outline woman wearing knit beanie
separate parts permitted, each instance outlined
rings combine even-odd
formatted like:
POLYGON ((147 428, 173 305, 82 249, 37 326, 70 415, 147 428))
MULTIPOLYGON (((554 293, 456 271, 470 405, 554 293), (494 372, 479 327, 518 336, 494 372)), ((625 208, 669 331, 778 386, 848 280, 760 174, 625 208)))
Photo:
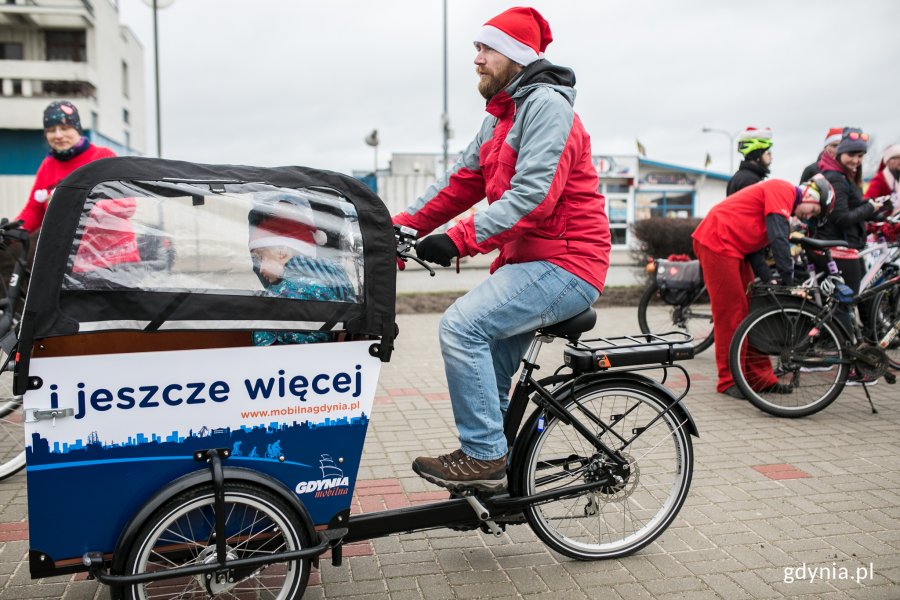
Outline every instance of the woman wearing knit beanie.
MULTIPOLYGON (((862 190, 862 162, 868 148, 868 135, 858 128, 844 127, 834 158, 824 152, 818 164, 820 170, 832 185, 835 193, 834 207, 831 216, 816 233, 815 238, 847 241, 847 246, 832 249, 832 254, 845 282, 855 293, 859 293, 862 276, 865 270, 863 262, 858 253, 866 244, 866 222, 882 209, 883 199, 865 200, 862 190)), ((813 254, 811 258, 818 271, 826 272, 827 266, 823 256, 813 254)), ((842 312, 837 315, 845 320, 851 318, 848 312, 842 312)), ((860 313, 865 319, 868 311, 861 307, 860 313)))
MULTIPOLYGON (((22 221, 24 230, 34 233, 40 229, 53 192, 63 179, 80 167, 96 160, 116 156, 109 148, 94 145, 83 133, 78 109, 69 101, 54 101, 47 106, 43 115, 44 132, 50 151, 40 165, 28 200, 16 219, 22 221)), ((130 219, 136 209, 134 198, 115 198, 98 201, 84 220, 83 231, 73 266, 73 272, 84 272, 102 268, 109 268, 117 264, 141 261, 134 232, 130 219)))
POLYGON ((24 221, 23 228, 30 232, 38 230, 41 226, 48 203, 55 187, 67 176, 81 166, 97 159, 116 156, 109 148, 94 145, 84 136, 77 108, 69 101, 54 101, 47 106, 43 115, 44 136, 51 150, 39 166, 34 185, 25 206, 15 219, 24 221))

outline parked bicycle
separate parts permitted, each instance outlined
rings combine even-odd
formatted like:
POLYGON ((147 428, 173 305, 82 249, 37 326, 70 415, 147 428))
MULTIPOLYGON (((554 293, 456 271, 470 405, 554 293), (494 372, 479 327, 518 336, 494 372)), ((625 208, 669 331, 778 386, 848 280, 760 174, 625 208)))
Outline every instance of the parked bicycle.
MULTIPOLYGON (((831 248, 846 245, 844 241, 805 239, 799 240, 804 249, 824 252, 830 273, 817 288, 804 287, 786 288, 763 286, 759 294, 763 302, 739 326, 731 343, 729 356, 730 368, 737 386, 757 408, 779 417, 802 417, 821 411, 837 398, 846 384, 852 367, 863 381, 874 381, 882 377, 891 385, 896 381, 886 351, 895 349, 900 331, 900 319, 895 316, 888 326, 881 328, 878 339, 867 339, 857 306, 886 292, 897 295, 900 277, 896 275, 856 295, 845 285, 831 256, 831 248), (851 308, 852 317, 846 325, 837 313, 842 306, 851 308), (773 371, 780 385, 773 386, 768 379, 773 371)), ((871 404, 871 397, 864 385, 865 393, 871 404)))
POLYGON ((20 471, 26 464, 21 395, 15 395, 12 391, 12 369, 14 365, 11 352, 16 342, 16 331, 21 313, 21 303, 24 299, 30 274, 27 263, 29 247, 29 233, 21 228, 21 221, 8 222, 5 218, 0 224, 0 250, 6 250, 12 245, 20 245, 17 251, 12 253, 14 260, 13 269, 8 283, 4 282, 0 283, 0 357, 0 481, 20 471))
POLYGON ((714 341, 712 314, 709 297, 702 276, 699 260, 680 261, 657 259, 648 264, 648 272, 652 272, 652 280, 641 296, 638 306, 638 322, 641 332, 645 334, 669 332, 675 330, 685 332, 693 337, 695 353, 702 352, 711 346, 714 341))

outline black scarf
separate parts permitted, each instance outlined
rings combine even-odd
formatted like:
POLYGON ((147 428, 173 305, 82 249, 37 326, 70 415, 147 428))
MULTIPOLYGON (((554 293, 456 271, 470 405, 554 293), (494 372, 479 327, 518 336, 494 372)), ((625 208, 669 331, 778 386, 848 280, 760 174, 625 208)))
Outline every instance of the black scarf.
POLYGON ((85 152, 91 146, 89 139, 86 137, 82 136, 77 144, 68 149, 63 151, 59 151, 51 149, 49 155, 58 160, 63 161, 68 161, 85 152))

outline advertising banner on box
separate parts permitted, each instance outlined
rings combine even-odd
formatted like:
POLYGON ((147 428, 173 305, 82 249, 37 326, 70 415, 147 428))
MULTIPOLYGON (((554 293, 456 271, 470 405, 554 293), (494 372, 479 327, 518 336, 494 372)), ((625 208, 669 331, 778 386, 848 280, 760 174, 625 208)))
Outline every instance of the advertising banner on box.
POLYGON ((122 527, 154 493, 179 476, 206 467, 192 458, 195 451, 216 448, 229 450, 224 466, 251 468, 273 476, 297 494, 316 524, 328 522, 335 514, 349 507, 381 364, 369 351, 372 341, 65 357, 32 359, 30 375, 41 379, 41 388, 27 392, 25 403, 31 549, 43 552, 55 560, 80 556, 87 550, 112 551, 122 527), (64 410, 65 417, 40 418, 47 409, 64 410))

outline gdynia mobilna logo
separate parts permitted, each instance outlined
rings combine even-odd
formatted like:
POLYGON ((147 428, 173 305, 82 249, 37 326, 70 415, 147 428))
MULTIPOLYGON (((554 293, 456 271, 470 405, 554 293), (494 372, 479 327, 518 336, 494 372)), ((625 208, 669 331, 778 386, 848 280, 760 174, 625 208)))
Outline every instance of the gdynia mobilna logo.
MULTIPOLYGON (((314 493, 316 498, 346 495, 349 493, 349 484, 348 477, 343 476, 343 470, 335 465, 335 462, 329 454, 321 454, 320 461, 320 468, 322 472, 322 478, 320 479, 299 482, 294 490, 298 495, 314 493)), ((343 462, 342 457, 337 460, 343 462)))

